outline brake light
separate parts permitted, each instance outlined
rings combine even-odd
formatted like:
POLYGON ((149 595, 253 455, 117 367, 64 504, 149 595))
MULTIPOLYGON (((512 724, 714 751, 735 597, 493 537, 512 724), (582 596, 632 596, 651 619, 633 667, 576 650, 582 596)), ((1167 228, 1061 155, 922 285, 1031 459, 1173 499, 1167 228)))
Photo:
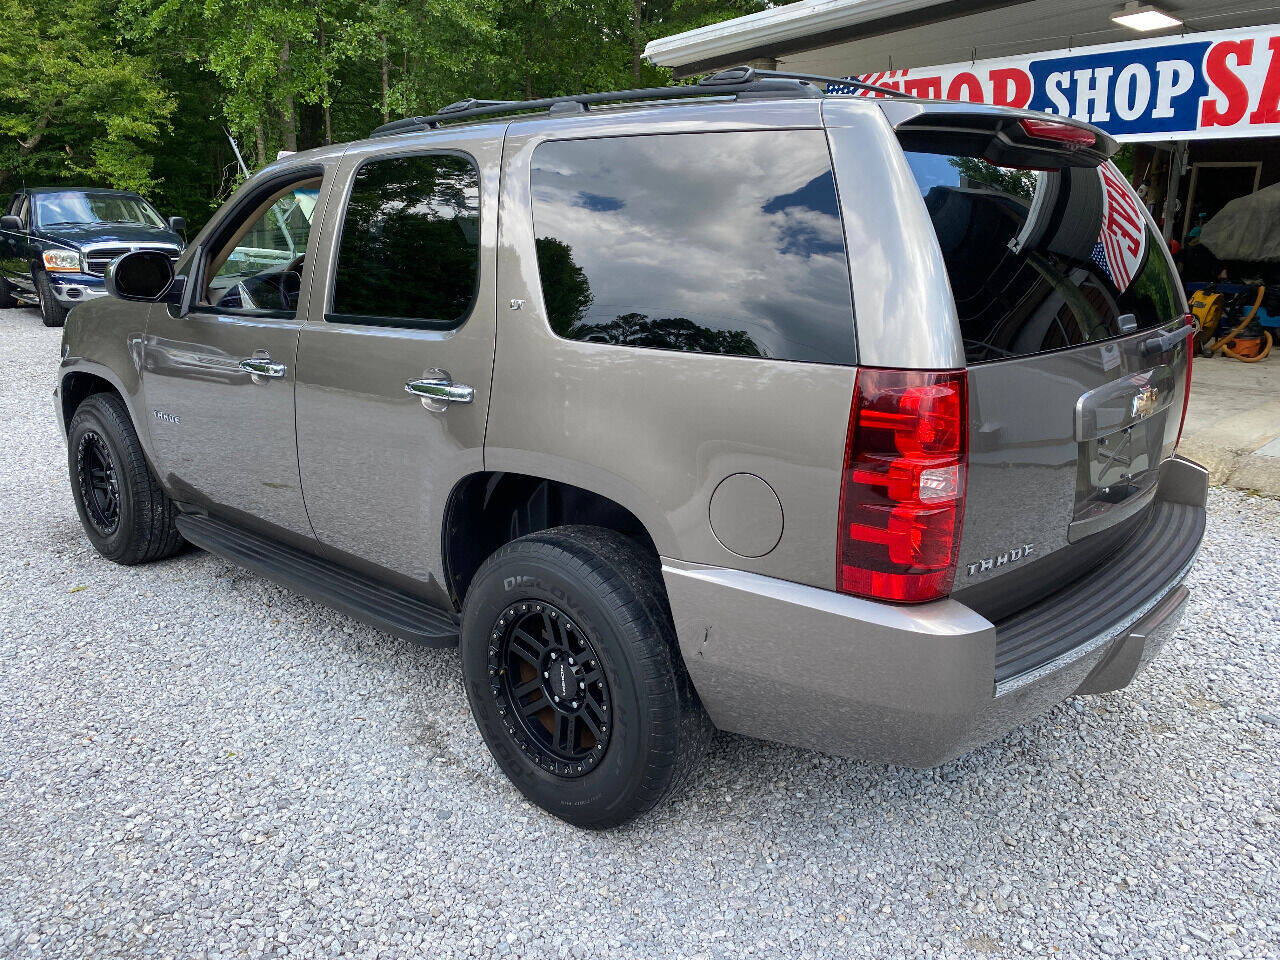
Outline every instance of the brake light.
POLYGON ((1049 120, 1023 118, 1019 122, 1026 135, 1034 138, 1081 146, 1093 146, 1097 139, 1093 132, 1075 125, 1049 120))
POLYGON ((1183 406, 1175 447, 1179 444, 1185 424, 1188 407, 1192 381, 1192 365, 1194 353, 1195 318, 1193 314, 1187 313, 1186 318, 1189 327, 1187 341, 1187 356, 1183 406))
POLYGON ((966 484, 967 452, 967 380, 965 371, 920 371, 862 368, 857 374, 846 441, 839 511, 837 587, 843 592, 889 601, 922 602, 949 595, 956 567, 966 484))

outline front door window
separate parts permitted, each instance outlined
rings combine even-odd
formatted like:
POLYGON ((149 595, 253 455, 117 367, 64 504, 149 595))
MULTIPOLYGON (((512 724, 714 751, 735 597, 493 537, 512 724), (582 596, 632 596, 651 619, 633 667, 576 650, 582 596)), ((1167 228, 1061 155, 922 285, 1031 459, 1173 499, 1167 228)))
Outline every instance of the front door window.
POLYGON ((318 179, 294 185, 266 200, 211 260, 208 281, 203 302, 222 311, 248 310, 296 313, 303 269, 320 186, 318 179))

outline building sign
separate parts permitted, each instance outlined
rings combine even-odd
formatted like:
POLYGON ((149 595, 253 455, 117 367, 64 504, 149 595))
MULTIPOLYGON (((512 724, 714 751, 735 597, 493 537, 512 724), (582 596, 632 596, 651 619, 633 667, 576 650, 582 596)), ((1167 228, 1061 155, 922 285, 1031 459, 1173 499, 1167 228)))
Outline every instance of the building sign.
MULTIPOLYGON (((916 96, 1022 107, 1089 121, 1121 141, 1280 136, 1280 25, 1127 41, 1024 56, 866 74, 855 78, 916 96)), ((878 96, 832 83, 828 91, 878 96)))

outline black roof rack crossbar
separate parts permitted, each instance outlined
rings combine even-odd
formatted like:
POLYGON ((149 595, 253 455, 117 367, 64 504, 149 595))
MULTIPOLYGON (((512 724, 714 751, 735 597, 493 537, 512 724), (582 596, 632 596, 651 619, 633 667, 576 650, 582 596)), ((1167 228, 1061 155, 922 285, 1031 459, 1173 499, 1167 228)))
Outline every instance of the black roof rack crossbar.
POLYGON ((407 118, 379 126, 369 134, 371 138, 390 136, 418 130, 437 128, 443 123, 511 113, 551 110, 566 104, 575 104, 584 109, 596 104, 649 100, 668 100, 692 97, 711 97, 744 94, 789 94, 807 97, 823 97, 825 92, 814 84, 840 83, 891 96, 905 96, 900 91, 852 80, 814 75, 762 70, 742 66, 727 69, 702 78, 697 84, 591 93, 516 101, 466 99, 446 106, 432 115, 407 118))

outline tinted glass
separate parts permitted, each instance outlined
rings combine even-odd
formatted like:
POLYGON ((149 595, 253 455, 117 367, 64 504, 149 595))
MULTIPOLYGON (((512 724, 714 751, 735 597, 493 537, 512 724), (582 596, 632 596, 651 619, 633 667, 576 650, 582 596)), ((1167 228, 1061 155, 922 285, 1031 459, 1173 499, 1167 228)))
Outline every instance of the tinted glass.
POLYGON ((977 157, 947 153, 907 152, 907 158, 922 193, 941 246, 957 308, 968 361, 974 363, 1072 347, 1165 324, 1183 313, 1175 279, 1162 252, 1162 239, 1148 226, 1138 199, 1123 176, 1111 165, 1033 171, 996 167, 977 157))
POLYGON ((576 340, 675 350, 848 364, 854 362, 854 330, 848 264, 825 136, 821 131, 687 134, 550 142, 538 147, 533 157, 532 184, 537 253, 548 319, 556 334, 576 340))
POLYGON ((298 304, 302 267, 318 196, 320 180, 310 180, 295 186, 278 197, 265 212, 255 219, 228 253, 209 282, 206 301, 221 309, 258 309, 295 311, 298 304))
POLYGON ((126 195, 70 192, 37 195, 36 208, 39 226, 72 225, 111 223, 138 224, 155 227, 165 227, 164 222, 156 211, 139 197, 126 195))
POLYGON ((337 314, 371 319, 450 326, 464 321, 475 299, 479 272, 479 173, 472 162, 454 155, 417 155, 368 162, 358 170, 344 221, 335 280, 333 311, 337 314))

